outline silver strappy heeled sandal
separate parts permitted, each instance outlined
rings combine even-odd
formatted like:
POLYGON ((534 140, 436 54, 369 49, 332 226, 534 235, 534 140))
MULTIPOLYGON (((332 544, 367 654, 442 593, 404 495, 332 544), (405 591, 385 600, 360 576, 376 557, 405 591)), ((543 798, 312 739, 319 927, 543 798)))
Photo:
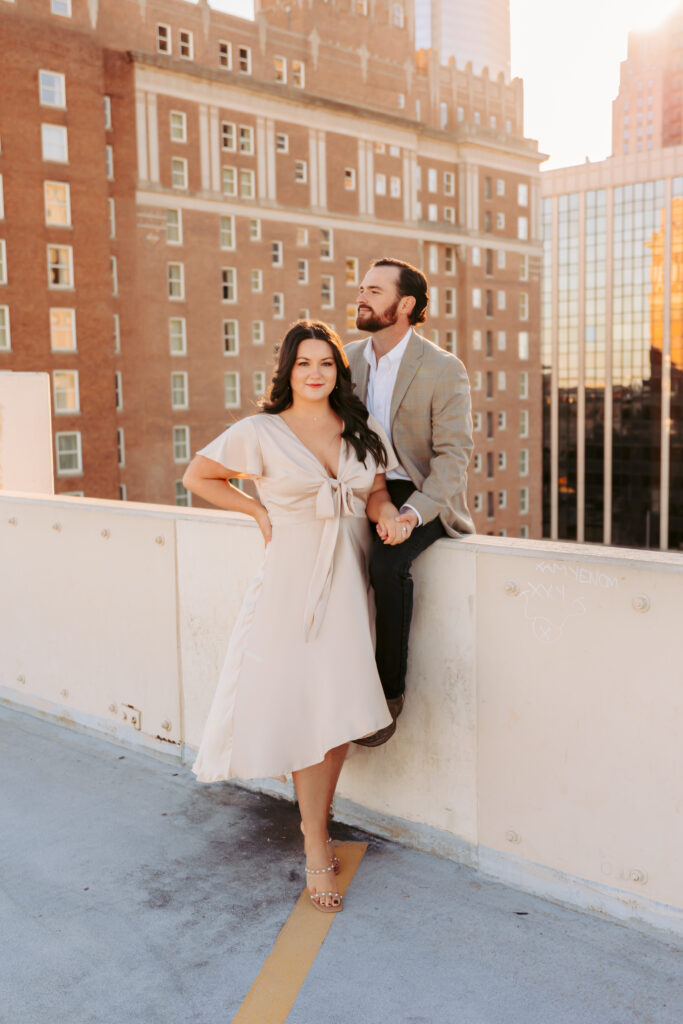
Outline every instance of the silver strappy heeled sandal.
MULTIPOLYGON (((326 913, 339 913, 343 908, 343 896, 337 892, 328 891, 324 892, 309 893, 309 896, 315 908, 321 912, 326 913), (321 903, 322 897, 332 897, 332 903, 328 906, 321 903)), ((305 869, 307 875, 317 875, 326 874, 335 870, 334 865, 332 863, 328 867, 321 869, 305 869)))

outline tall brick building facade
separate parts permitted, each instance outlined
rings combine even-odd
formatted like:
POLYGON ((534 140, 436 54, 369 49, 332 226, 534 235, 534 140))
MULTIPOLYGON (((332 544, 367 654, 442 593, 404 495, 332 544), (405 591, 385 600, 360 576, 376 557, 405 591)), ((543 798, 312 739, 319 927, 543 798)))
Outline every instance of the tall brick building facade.
POLYGON ((463 359, 472 378, 476 445, 470 477, 470 502, 479 531, 541 536, 541 457, 539 323, 540 276, 538 149, 523 136, 521 85, 441 65, 434 51, 415 52, 411 10, 397 2, 261 2, 253 22, 178 0, 0 0, 0 30, 5 80, 0 102, 0 370, 49 370, 53 378, 57 491, 169 503, 188 500, 179 481, 192 452, 235 419, 252 412, 272 373, 273 348, 293 319, 306 314, 333 323, 346 342, 359 336, 354 326, 357 285, 371 259, 390 253, 424 267, 434 295, 425 334, 463 359))

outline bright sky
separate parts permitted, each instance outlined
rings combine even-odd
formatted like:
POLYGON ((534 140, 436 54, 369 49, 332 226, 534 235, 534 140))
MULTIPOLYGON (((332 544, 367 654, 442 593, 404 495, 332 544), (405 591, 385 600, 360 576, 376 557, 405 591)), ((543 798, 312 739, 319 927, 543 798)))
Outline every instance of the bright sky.
MULTIPOLYGON (((582 163, 587 156, 592 160, 601 160, 611 153, 611 103, 618 91, 620 61, 626 57, 628 31, 654 27, 681 4, 681 0, 572 0, 569 4, 554 0, 510 0, 512 39, 512 73, 524 79, 526 134, 539 141, 540 149, 551 156, 542 169, 582 163)), ((209 0, 212 6, 244 17, 253 15, 253 0, 209 0)))

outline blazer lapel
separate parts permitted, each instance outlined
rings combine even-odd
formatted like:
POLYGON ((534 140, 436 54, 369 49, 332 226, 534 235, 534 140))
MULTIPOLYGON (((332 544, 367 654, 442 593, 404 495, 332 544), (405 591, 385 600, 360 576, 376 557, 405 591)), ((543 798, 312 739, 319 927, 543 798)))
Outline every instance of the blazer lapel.
POLYGON ((390 421, 392 425, 398 409, 417 371, 422 360, 422 344, 417 335, 413 331, 400 364, 390 404, 390 421))
POLYGON ((357 364, 358 368, 354 376, 357 383, 358 394, 362 402, 366 402, 370 366, 365 357, 363 348, 357 358, 357 364))

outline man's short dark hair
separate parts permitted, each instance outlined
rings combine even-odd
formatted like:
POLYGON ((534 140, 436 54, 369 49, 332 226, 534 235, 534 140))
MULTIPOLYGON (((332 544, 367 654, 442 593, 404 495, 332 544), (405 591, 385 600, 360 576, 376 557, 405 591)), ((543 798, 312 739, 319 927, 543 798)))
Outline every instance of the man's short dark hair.
POLYGON ((428 283, 426 277, 420 270, 408 263, 394 258, 382 258, 372 262, 372 267, 390 266, 398 268, 399 272, 397 286, 400 297, 409 296, 415 298, 415 305, 409 316, 409 322, 413 325, 423 323, 426 319, 429 300, 428 283))

